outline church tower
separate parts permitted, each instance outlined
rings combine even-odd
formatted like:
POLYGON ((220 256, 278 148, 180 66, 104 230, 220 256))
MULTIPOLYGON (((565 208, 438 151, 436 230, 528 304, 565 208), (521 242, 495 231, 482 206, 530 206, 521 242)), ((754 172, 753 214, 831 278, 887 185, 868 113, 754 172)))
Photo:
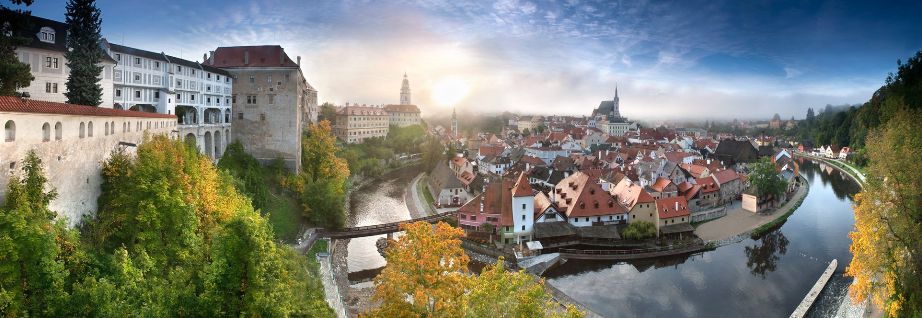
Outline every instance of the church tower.
POLYGON ((408 81, 407 74, 405 73, 403 78, 402 85, 400 92, 400 104, 403 105, 410 105, 411 103, 411 94, 408 81))
POLYGON ((613 99, 613 108, 611 113, 611 117, 615 119, 620 118, 621 118, 621 116, 619 110, 619 100, 617 84, 616 83, 616 88, 615 95, 613 99))
POLYGON ((455 139, 459 137, 458 125, 458 122, 455 109, 453 107, 453 110, 451 122, 451 131, 455 139))

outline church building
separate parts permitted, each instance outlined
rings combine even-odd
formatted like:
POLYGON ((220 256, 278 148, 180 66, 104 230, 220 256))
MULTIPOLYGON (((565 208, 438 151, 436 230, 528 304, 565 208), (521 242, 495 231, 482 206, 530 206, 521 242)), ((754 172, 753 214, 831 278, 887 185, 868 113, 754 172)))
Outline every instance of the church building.
POLYGON ((623 136, 629 131, 633 131, 638 129, 637 124, 629 121, 625 117, 621 116, 619 108, 619 99, 617 85, 616 87, 614 99, 601 102, 597 109, 594 110, 592 116, 596 121, 596 127, 612 136, 623 136))

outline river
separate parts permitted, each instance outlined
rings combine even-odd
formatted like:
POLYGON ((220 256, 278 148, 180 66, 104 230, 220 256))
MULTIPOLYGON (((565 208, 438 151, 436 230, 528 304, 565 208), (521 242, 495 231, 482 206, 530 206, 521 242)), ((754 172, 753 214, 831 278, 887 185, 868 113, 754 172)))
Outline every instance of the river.
POLYGON ((851 196, 858 192, 859 187, 852 179, 825 165, 802 160, 800 172, 810 182, 810 191, 803 203, 782 226, 756 239, 749 239, 711 251, 693 255, 635 262, 570 261, 545 273, 548 282, 589 307, 593 311, 607 317, 784 317, 791 314, 832 259, 838 259, 839 264, 836 272, 807 316, 814 317, 832 317, 844 298, 851 279, 841 275, 851 260, 849 233, 854 225, 851 196))

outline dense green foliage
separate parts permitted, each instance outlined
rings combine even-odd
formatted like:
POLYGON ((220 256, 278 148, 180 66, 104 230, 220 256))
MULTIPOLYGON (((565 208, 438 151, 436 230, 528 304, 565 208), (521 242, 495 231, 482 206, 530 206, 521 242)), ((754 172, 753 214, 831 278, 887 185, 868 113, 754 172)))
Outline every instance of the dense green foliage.
MULTIPOLYGON (((0 25, 0 96, 16 96, 19 88, 28 86, 34 78, 31 73, 29 65, 25 63, 20 62, 15 51, 16 47, 29 43, 31 39, 15 34, 14 30, 18 30, 27 29, 29 12, 18 9, 15 10, 0 4, 0 21, 6 22, 0 25)), ((31 0, 15 0, 11 3, 20 4, 31 5, 31 0)))
POLYGON ((422 126, 413 125, 405 127, 390 126, 388 134, 386 138, 377 137, 364 139, 361 144, 347 144, 343 146, 338 156, 346 160, 352 172, 360 175, 372 177, 378 176, 388 168, 396 167, 399 163, 396 156, 404 156, 421 152, 421 146, 426 139, 426 131, 422 126))
POLYGON ((320 106, 320 113, 318 121, 326 120, 332 123, 335 123, 336 117, 336 110, 334 105, 330 103, 326 102, 320 106))
POLYGON ((298 196, 299 201, 302 205, 305 216, 315 225, 330 228, 341 228, 345 223, 345 203, 347 184, 350 173, 350 168, 345 160, 337 156, 339 149, 329 121, 322 121, 319 123, 310 125, 309 129, 302 138, 302 169, 300 173, 290 179, 289 185, 298 196))
POLYGON ((55 214, 47 207, 55 192, 44 190, 46 181, 41 171, 41 164, 33 154, 25 159, 23 179, 13 178, 0 215, 0 313, 5 316, 74 316, 113 317, 136 316, 333 316, 324 300, 315 268, 289 247, 275 243, 271 227, 253 208, 249 199, 237 192, 230 175, 219 171, 195 148, 159 135, 139 146, 136 157, 117 150, 104 164, 102 193, 96 218, 87 220, 81 235, 53 221, 55 214))
POLYGON ((750 166, 751 171, 748 176, 752 189, 756 196, 760 197, 773 196, 777 198, 786 188, 787 184, 779 175, 775 167, 775 164, 769 158, 765 157, 758 162, 754 163, 750 166))
POLYGON ((101 12, 95 5, 95 0, 69 0, 66 6, 65 20, 68 25, 67 44, 68 50, 65 55, 69 72, 66 84, 67 89, 65 93, 68 103, 81 105, 98 106, 102 101, 102 88, 99 82, 103 68, 100 64, 103 53, 100 47, 101 12))
POLYGON ((808 109, 806 120, 802 121, 790 134, 804 140, 812 142, 814 146, 828 145, 847 146, 858 149, 863 148, 866 137, 871 130, 883 126, 903 110, 922 108, 922 50, 904 62, 897 61, 898 71, 889 75, 884 85, 874 93, 869 101, 857 107, 836 108, 827 105, 823 111, 815 115, 813 109, 808 109))
POLYGON ((219 168, 228 172, 236 179, 236 183, 237 189, 251 198, 254 207, 258 209, 262 209, 266 206, 269 195, 269 190, 264 179, 268 173, 252 155, 246 153, 242 145, 239 141, 235 141, 227 145, 226 149, 222 157, 218 163, 219 168))
POLYGON ((623 229, 620 234, 622 238, 630 240, 641 240, 649 238, 656 236, 656 230, 655 226, 652 222, 642 221, 636 221, 628 224, 628 226, 623 229))

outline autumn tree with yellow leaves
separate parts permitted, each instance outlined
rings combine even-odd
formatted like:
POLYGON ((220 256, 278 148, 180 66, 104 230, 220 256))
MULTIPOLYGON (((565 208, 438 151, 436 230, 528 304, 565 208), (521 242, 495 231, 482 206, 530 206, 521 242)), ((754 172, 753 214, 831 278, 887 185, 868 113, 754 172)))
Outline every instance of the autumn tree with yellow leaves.
POLYGON ((859 301, 869 298, 889 315, 896 317, 922 315, 922 168, 919 162, 922 155, 922 110, 905 110, 890 119, 881 131, 872 132, 867 139, 867 152, 870 158, 867 180, 861 193, 855 196, 855 231, 851 233, 853 259, 845 273, 856 278, 849 292, 853 299, 859 301))
POLYGON ((404 225, 405 234, 400 239, 390 242, 385 254, 388 264, 380 275, 375 279, 376 287, 374 298, 381 302, 381 306, 367 315, 373 317, 583 317, 582 313, 571 306, 561 307, 554 303, 544 290, 543 283, 523 272, 506 272, 501 259, 478 275, 471 274, 467 267, 469 260, 461 245, 462 230, 441 222, 434 226, 423 221, 404 225))

